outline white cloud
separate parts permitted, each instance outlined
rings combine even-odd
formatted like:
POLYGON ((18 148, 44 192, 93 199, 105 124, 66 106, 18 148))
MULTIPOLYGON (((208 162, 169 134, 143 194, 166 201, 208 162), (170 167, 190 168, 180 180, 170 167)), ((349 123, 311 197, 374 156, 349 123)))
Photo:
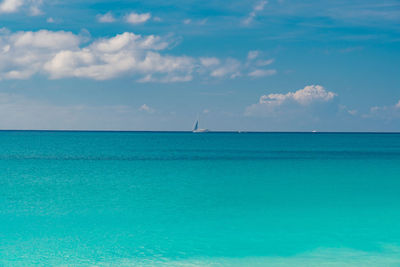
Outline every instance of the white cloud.
POLYGON ((357 115, 358 111, 353 109, 354 110, 349 110, 347 111, 349 114, 354 116, 357 115))
POLYGON ((143 104, 139 109, 139 111, 142 111, 150 114, 155 112, 155 110, 147 105, 148 104, 143 104))
POLYGON ((52 79, 69 78, 86 78, 98 80, 112 79, 124 75, 130 75, 140 82, 184 82, 191 81, 194 75, 221 78, 235 78, 251 70, 250 76, 255 77, 265 76, 274 74, 275 70, 253 70, 257 62, 250 61, 245 64, 234 58, 221 59, 214 57, 201 57, 197 58, 186 56, 175 56, 166 54, 167 49, 175 44, 168 38, 152 35, 143 36, 127 32, 108 38, 92 39, 89 33, 75 34, 70 32, 41 30, 35 32, 29 31, 11 32, 3 28, 0 32, 0 79, 27 79, 36 74, 44 75, 52 79))
POLYGON ((352 109, 349 108, 345 105, 340 104, 339 106, 339 110, 345 112, 345 113, 350 115, 355 116, 358 114, 358 110, 352 109))
POLYGON ((253 50, 255 51, 249 51, 248 54, 247 58, 248 60, 252 60, 258 57, 259 55, 259 51, 253 50))
POLYGON ((252 105, 246 108, 245 115, 251 116, 255 115, 257 116, 272 115, 276 115, 276 112, 281 112, 285 110, 303 110, 315 103, 326 103, 331 101, 338 95, 334 93, 326 90, 325 88, 319 85, 311 85, 303 88, 294 92, 290 92, 285 94, 270 94, 261 96, 258 103, 252 105))
POLYGON ((56 32, 42 30, 37 32, 22 32, 0 35, 0 79, 26 79, 37 73, 47 74, 53 79, 69 77, 77 77, 101 80, 114 78, 123 74, 140 75, 158 75, 157 80, 168 82, 189 80, 190 74, 195 66, 195 59, 184 56, 176 56, 162 55, 158 52, 168 47, 169 43, 156 35, 142 36, 127 32, 110 38, 104 38, 95 40, 87 46, 81 47, 83 37, 69 32, 60 31, 56 32))
POLYGON ((143 13, 141 14, 133 12, 129 14, 125 17, 126 22, 133 24, 139 24, 143 23, 147 21, 151 18, 151 14, 149 13, 143 13))
POLYGON ((55 50, 66 49, 73 47, 73 48, 77 48, 80 42, 79 37, 70 32, 66 32, 62 31, 55 32, 44 30, 39 31, 35 32, 27 31, 29 32, 18 32, 9 36, 8 40, 11 46, 15 48, 22 48, 31 49, 39 48, 55 50))
POLYGON ((211 76, 216 77, 221 77, 228 76, 231 78, 235 78, 239 76, 240 76, 240 69, 241 65, 239 61, 235 59, 229 58, 228 58, 222 66, 219 66, 211 72, 211 76))
POLYGON ((205 58, 200 58, 200 61, 203 66, 207 67, 214 66, 220 64, 220 60, 218 58, 212 57, 203 57, 205 58))
POLYGON ((248 25, 252 23, 254 19, 257 15, 259 12, 263 11, 265 7, 268 3, 269 2, 264 0, 259 2, 253 7, 253 9, 249 14, 243 21, 244 26, 245 25, 248 25))
POLYGON ((46 22, 49 23, 53 23, 56 21, 51 17, 50 17, 46 19, 46 22))
POLYGON ((254 10, 255 11, 262 11, 267 3, 269 2, 267 1, 261 1, 255 5, 254 10))
POLYGON ((20 7, 24 4, 24 1, 22 0, 3 0, 0 4, 0 13, 13 13, 18 11, 20 7))
POLYGON ((192 21, 194 20, 187 18, 189 19, 184 19, 183 22, 183 24, 188 25, 188 24, 203 25, 207 24, 208 20, 208 18, 205 18, 200 20, 196 20, 192 21))
POLYGON ((44 14, 43 13, 43 12, 40 8, 41 1, 37 1, 39 2, 36 4, 31 5, 30 9, 30 13, 32 16, 36 16, 44 14))
POLYGON ((385 121, 390 121, 394 119, 399 119, 400 117, 400 99, 396 104, 387 106, 374 106, 370 108, 369 113, 365 114, 362 115, 363 118, 368 118, 377 119, 385 121))
POLYGON ((154 17, 153 20, 157 22, 161 22, 163 20, 159 17, 154 17))
POLYGON ((114 17, 111 12, 107 12, 106 14, 102 15, 98 15, 97 18, 99 22, 104 23, 110 23, 115 22, 116 19, 114 17))
POLYGON ((315 101, 319 101, 326 102, 332 100, 336 95, 335 93, 331 92, 325 90, 325 88, 319 85, 311 85, 292 93, 294 92, 290 92, 286 94, 274 94, 264 95, 260 97, 260 104, 274 104, 280 105, 286 101, 293 100, 302 105, 307 105, 315 101))
POLYGON ((255 70, 250 72, 248 75, 252 77, 258 77, 271 76, 276 74, 277 72, 276 70, 272 69, 265 70, 263 69, 257 69, 255 70))
POLYGON ((256 65, 257 64, 259 66, 266 66, 272 64, 274 61, 274 59, 271 59, 267 60, 261 60, 257 61, 256 65))
POLYGON ((35 16, 43 14, 42 10, 40 8, 43 2, 43 0, 2 0, 0 4, 0 13, 13 13, 17 12, 24 6, 28 7, 29 11, 32 16, 35 16))

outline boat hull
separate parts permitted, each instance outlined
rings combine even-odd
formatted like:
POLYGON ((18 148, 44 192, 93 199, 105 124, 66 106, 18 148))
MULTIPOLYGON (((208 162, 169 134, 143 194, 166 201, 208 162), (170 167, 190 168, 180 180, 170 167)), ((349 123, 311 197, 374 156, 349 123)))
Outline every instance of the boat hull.
POLYGON ((207 129, 196 129, 198 130, 193 130, 193 133, 205 133, 210 131, 207 129))

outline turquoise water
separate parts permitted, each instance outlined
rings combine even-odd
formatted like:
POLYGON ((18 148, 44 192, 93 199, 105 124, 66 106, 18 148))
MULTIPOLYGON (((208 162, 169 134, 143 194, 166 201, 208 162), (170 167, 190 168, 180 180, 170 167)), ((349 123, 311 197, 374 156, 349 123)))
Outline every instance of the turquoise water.
POLYGON ((105 132, 54 132, 0 131, 0 266, 290 266, 400 266, 400 134, 256 133, 211 133, 203 134, 181 133, 105 132))

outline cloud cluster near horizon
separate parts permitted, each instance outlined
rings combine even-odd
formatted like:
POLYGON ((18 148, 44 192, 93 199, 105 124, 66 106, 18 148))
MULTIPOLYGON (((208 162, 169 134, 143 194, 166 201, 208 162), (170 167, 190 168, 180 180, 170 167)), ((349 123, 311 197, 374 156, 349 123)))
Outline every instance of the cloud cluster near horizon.
POLYGON ((310 85, 305 87, 294 92, 289 92, 285 94, 275 93, 270 94, 261 96, 258 103, 252 105, 246 108, 245 114, 248 116, 269 116, 274 114, 282 109, 294 108, 299 109, 305 109, 313 105, 320 103, 327 103, 332 101, 337 95, 336 93, 328 91, 323 87, 319 85, 310 85))
POLYGON ((385 121, 389 122, 393 120, 400 119, 400 100, 394 104, 390 105, 378 106, 374 106, 370 108, 369 113, 360 115, 364 118, 371 119, 376 119, 385 121))

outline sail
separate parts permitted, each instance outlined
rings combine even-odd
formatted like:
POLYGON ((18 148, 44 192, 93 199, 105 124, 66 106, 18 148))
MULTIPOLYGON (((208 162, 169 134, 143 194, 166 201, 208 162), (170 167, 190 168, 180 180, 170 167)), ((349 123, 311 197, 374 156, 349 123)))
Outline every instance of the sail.
POLYGON ((194 125, 193 130, 194 131, 196 131, 198 128, 198 123, 199 123, 197 119, 194 125))

